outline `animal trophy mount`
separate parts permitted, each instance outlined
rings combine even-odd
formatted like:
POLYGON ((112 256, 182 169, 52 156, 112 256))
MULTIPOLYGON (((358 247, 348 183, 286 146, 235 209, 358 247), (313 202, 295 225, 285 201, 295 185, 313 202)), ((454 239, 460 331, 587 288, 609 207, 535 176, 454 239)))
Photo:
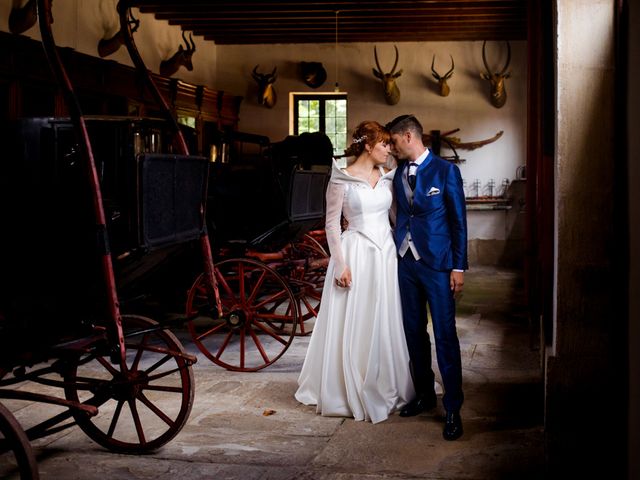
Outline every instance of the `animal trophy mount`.
POLYGON ((439 94, 444 97, 448 96, 450 92, 450 88, 447 83, 447 80, 450 79, 453 74, 454 68, 454 61, 452 56, 450 54, 451 60, 451 69, 447 73, 443 75, 439 75, 434 67, 435 57, 435 53, 433 56, 431 68, 433 77, 437 80, 439 89, 439 94))
POLYGON ((507 40, 507 60, 502 70, 498 73, 492 73, 487 63, 485 49, 486 51, 486 39, 483 44, 482 55, 483 61, 486 71, 480 74, 482 78, 490 82, 490 91, 491 95, 490 100, 492 105, 497 108, 501 108, 506 102, 507 98, 507 94, 504 80, 510 77, 510 72, 506 72, 509 66, 511 55, 510 45, 507 40))
POLYGON ((267 107, 268 108, 273 108, 277 101, 277 95, 274 86, 277 77, 276 73, 277 67, 274 67, 273 71, 269 74, 262 74, 257 71, 259 65, 256 65, 252 72, 252 76, 258 85, 258 95, 257 99, 259 104, 267 107))
POLYGON ((180 67, 183 66, 189 71, 193 71, 192 56, 196 49, 195 43, 193 41, 191 32, 190 34, 188 42, 185 36, 185 32, 183 30, 182 35, 186 48, 179 44, 179 48, 168 60, 163 60, 160 64, 160 74, 164 76, 170 76, 177 72, 180 67))
POLYGON ((23 7, 13 7, 9 16, 9 31, 14 34, 19 34, 24 32, 33 26, 37 20, 37 0, 29 0, 23 7))
POLYGON ((451 135, 461 130, 458 128, 444 133, 439 130, 431 130, 430 134, 423 133, 422 139, 424 144, 430 147, 431 150, 442 158, 455 163, 460 163, 466 161, 458 156, 457 150, 474 150, 494 142, 503 136, 503 131, 496 132, 498 133, 490 138, 478 141, 462 142, 459 138, 451 135), (440 155, 440 149, 443 144, 453 152, 452 156, 440 155))
POLYGON ((327 74, 321 62, 308 62, 302 61, 300 63, 302 78, 304 83, 308 86, 315 89, 323 85, 327 78, 327 74))
POLYGON ((384 95, 387 104, 394 105, 398 103, 400 99, 400 92, 395 80, 403 73, 402 69, 396 72, 396 68, 398 63, 399 57, 397 46, 394 45, 396 58, 393 67, 389 73, 384 73, 381 67, 378 59, 376 47, 374 45, 374 54, 377 70, 373 68, 373 73, 375 77, 381 80, 383 85, 384 95))
MULTIPOLYGON (((130 33, 126 31, 121 27, 119 31, 109 39, 101 39, 98 44, 98 52, 100 57, 103 58, 116 52, 125 41, 126 36, 130 33)), ((129 10, 129 19, 127 28, 128 28, 131 34, 135 33, 139 27, 140 21, 134 17, 130 8, 129 10)))

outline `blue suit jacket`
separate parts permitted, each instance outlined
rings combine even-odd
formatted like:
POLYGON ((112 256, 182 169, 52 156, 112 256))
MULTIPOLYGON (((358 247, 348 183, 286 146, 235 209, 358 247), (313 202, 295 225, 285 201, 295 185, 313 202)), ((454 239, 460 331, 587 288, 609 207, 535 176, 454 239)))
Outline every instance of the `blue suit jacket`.
POLYGON ((394 177, 394 189, 396 197, 397 215, 394 236, 397 247, 401 246, 407 232, 411 232, 412 240, 422 260, 433 269, 441 271, 455 269, 468 270, 467 249, 467 232, 465 198, 459 168, 454 164, 444 160, 430 152, 416 172, 416 185, 412 202, 408 199, 403 182, 409 162, 403 163, 398 169, 394 177))

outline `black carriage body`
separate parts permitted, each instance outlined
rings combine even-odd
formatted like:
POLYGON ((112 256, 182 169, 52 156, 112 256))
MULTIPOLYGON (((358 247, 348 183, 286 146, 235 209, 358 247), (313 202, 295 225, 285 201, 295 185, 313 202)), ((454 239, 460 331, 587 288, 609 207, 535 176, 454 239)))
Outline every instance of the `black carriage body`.
POLYGON ((229 248, 239 255, 247 248, 266 252, 279 250, 285 245, 298 239, 311 229, 323 227, 325 212, 325 192, 332 160, 332 146, 328 137, 320 133, 306 133, 299 136, 289 136, 280 142, 270 143, 266 137, 234 133, 221 141, 222 147, 217 148, 222 159, 211 164, 209 185, 208 214, 209 229, 215 247, 229 248))
POLYGON ((86 122, 100 184, 107 228, 106 232, 96 227, 96 218, 85 159, 80 155, 73 125, 66 119, 34 118, 21 120, 11 125, 8 146, 0 161, 0 216, 3 231, 0 240, 0 329, 19 335, 28 331, 31 338, 47 343, 53 338, 76 332, 79 323, 103 323, 108 311, 104 280, 104 254, 107 249, 111 254, 120 299, 137 293, 137 289, 163 263, 204 232, 201 212, 206 194, 208 161, 202 157, 167 154, 171 141, 170 129, 163 120, 132 118, 90 118, 86 122))

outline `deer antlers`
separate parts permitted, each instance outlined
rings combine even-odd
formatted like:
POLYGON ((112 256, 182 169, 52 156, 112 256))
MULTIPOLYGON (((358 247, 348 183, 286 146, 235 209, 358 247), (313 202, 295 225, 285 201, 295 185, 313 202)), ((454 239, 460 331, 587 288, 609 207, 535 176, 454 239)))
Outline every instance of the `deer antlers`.
POLYGON ((497 108, 501 108, 506 103, 507 95, 506 89, 504 84, 504 80, 510 77, 510 73, 505 73, 509 67, 511 55, 510 45, 507 40, 507 60, 502 70, 498 73, 493 73, 492 74, 487 62, 485 52, 486 42, 485 40, 483 44, 482 57, 486 72, 481 72, 481 78, 490 81, 491 95, 490 101, 492 105, 497 108))
POLYGON ((435 57, 435 53, 433 56, 431 68, 433 77, 438 81, 439 91, 440 95, 444 97, 448 96, 450 92, 450 88, 447 83, 447 80, 453 75, 454 67, 454 61, 452 56, 450 54, 451 60, 451 69, 445 74, 441 76, 437 72, 434 67, 435 57))
POLYGON ((193 41, 191 32, 190 34, 188 42, 185 36, 185 32, 183 30, 182 35, 186 48, 180 45, 178 51, 173 54, 169 59, 163 60, 160 64, 160 74, 164 76, 170 76, 176 72, 182 65, 189 71, 193 71, 192 56, 196 49, 195 43, 193 41))
POLYGON ((273 108, 277 101, 277 95, 273 84, 277 78, 276 71, 277 67, 274 67, 273 71, 269 74, 262 74, 257 71, 259 65, 256 65, 252 72, 253 79, 257 82, 259 91, 258 94, 258 103, 267 107, 268 108, 273 108))
MULTIPOLYGON (((128 33, 121 28, 115 35, 108 39, 101 39, 98 44, 98 52, 100 57, 103 58, 116 52, 125 41, 125 37, 128 33)), ((139 27, 140 21, 133 16, 131 9, 128 10, 129 19, 127 28, 129 28, 131 34, 135 33, 139 27)))
POLYGON ((37 4, 36 0, 29 0, 23 7, 13 7, 9 17, 9 29, 14 34, 19 34, 31 28, 37 22, 37 4))
POLYGON ((396 58, 393 67, 389 73, 384 73, 381 67, 378 59, 376 47, 374 45, 374 54, 376 65, 379 70, 373 69, 373 75, 382 81, 385 99, 388 104, 392 105, 397 104, 400 98, 400 92, 395 80, 402 74, 403 70, 401 69, 396 73, 395 71, 398 63, 399 57, 397 46, 394 45, 396 58))

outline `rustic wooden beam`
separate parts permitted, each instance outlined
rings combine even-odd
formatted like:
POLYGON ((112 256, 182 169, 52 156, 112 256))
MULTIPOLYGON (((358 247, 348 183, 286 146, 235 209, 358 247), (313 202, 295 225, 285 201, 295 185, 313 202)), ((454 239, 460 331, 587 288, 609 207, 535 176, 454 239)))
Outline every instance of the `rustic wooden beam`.
POLYGON ((528 0, 370 0, 366 1, 342 0, 225 0, 213 2, 201 0, 143 0, 130 2, 132 6, 138 6, 141 12, 154 14, 156 19, 175 25, 220 44, 233 43, 329 43, 335 41, 336 19, 339 26, 340 41, 363 42, 379 40, 371 37, 371 31, 376 30, 380 38, 395 41, 481 40, 487 39, 514 40, 526 39, 528 0), (291 31, 292 26, 307 30, 299 40, 295 31, 291 31))

